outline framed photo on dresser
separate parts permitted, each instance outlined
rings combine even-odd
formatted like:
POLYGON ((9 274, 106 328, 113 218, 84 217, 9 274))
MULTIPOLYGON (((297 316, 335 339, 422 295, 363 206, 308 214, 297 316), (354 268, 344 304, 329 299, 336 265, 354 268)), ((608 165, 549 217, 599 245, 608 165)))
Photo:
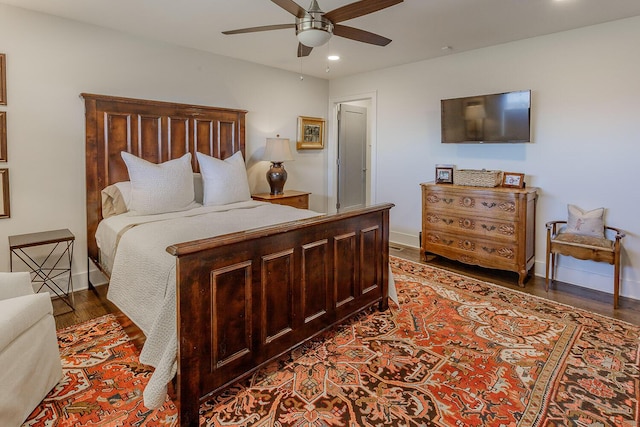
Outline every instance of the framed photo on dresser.
POLYGON ((443 184, 453 184, 453 176, 454 170, 453 166, 447 165, 436 165, 435 173, 435 177, 436 183, 443 184))
POLYGON ((517 188, 524 188, 525 184, 524 177, 524 173, 504 172, 503 173, 502 187, 517 188))

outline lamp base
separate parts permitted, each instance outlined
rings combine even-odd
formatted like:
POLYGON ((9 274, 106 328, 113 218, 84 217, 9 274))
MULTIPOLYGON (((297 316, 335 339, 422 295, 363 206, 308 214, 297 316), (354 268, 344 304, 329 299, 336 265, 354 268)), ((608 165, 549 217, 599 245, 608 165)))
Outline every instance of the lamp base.
POLYGON ((284 193, 283 189, 285 183, 287 179, 287 173, 283 166, 282 162, 272 162, 270 168, 266 174, 267 180, 270 186, 270 195, 280 195, 284 193))

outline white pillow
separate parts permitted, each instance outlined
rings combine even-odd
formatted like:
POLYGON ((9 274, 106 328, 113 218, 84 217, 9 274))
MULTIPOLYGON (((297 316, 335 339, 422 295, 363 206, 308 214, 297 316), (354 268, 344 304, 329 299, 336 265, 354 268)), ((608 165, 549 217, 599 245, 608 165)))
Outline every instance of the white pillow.
POLYGON ((203 180, 203 204, 206 206, 221 205, 249 200, 251 200, 251 196, 248 183, 245 163, 241 152, 238 151, 224 161, 198 152, 196 154, 203 180))
POLYGON ((195 201, 193 172, 191 166, 191 154, 187 153, 179 158, 159 164, 152 163, 126 152, 120 152, 127 167, 131 184, 131 200, 128 208, 135 214, 142 215, 155 214, 186 210, 197 206, 195 201))
POLYGON ((604 231, 604 208, 600 208, 588 211, 585 211, 577 206, 569 204, 568 207, 568 218, 566 232, 576 234, 601 238, 605 238, 604 231))

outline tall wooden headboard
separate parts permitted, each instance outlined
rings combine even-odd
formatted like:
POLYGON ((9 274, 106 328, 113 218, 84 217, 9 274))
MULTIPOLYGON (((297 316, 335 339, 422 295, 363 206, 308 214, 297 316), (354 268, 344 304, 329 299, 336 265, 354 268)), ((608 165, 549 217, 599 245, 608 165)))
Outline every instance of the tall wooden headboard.
POLYGON ((86 187, 88 255, 94 262, 98 262, 98 250, 95 239, 96 228, 102 218, 101 199, 101 190, 111 184, 129 179, 127 169, 120 153, 126 151, 156 164, 180 157, 189 151, 192 155, 192 164, 194 171, 198 171, 196 151, 218 158, 225 159, 240 150, 245 157, 245 119, 246 111, 194 105, 116 97, 83 93, 86 118, 86 187))

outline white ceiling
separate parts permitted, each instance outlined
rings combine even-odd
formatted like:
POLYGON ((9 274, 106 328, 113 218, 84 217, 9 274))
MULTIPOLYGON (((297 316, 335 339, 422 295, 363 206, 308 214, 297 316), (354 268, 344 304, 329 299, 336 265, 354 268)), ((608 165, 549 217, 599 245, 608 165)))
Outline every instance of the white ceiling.
MULTIPOLYGON (((327 45, 314 49, 310 56, 302 59, 296 57, 297 42, 294 29, 224 36, 220 31, 264 25, 294 23, 296 18, 269 0, 0 0, 3 3, 104 27, 143 37, 210 52, 322 78, 329 79, 537 36, 640 15, 640 0, 409 0, 378 12, 348 21, 342 24, 380 34, 393 40, 387 47, 379 47, 334 36, 327 45), (341 55, 341 61, 330 63, 325 59, 329 53, 341 55)), ((349 4, 354 0, 317 0, 324 12, 349 4)), ((308 8, 311 0, 298 0, 301 7, 308 8)))

